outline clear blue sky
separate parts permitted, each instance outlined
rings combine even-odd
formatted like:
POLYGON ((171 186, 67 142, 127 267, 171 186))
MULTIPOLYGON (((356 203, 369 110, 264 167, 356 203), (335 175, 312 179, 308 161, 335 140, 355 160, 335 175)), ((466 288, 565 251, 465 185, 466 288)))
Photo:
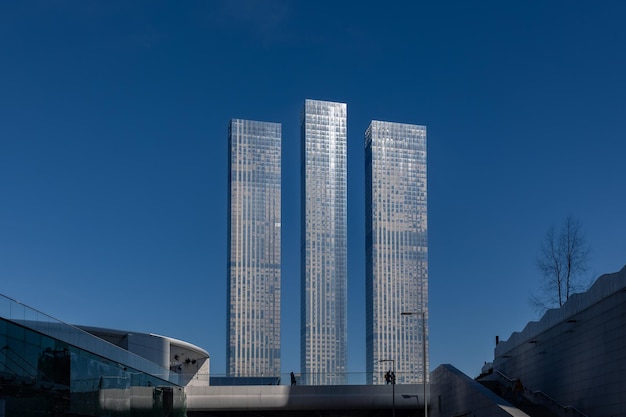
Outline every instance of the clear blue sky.
POLYGON ((536 317, 527 299, 540 286, 535 261, 544 231, 570 214, 580 219, 592 250, 590 276, 619 270, 626 262, 626 6, 620 1, 365 2, 311 1, 29 1, 7 0, 0 3, 0 292, 67 322, 164 334, 200 345, 212 354, 212 373, 225 372, 227 168, 227 122, 234 117, 283 123, 283 372, 299 371, 299 118, 305 97, 348 103, 349 179, 349 370, 357 373, 365 370, 364 195, 363 134, 371 119, 428 125, 431 367, 450 362, 473 377, 492 356, 495 336, 506 339, 536 317))

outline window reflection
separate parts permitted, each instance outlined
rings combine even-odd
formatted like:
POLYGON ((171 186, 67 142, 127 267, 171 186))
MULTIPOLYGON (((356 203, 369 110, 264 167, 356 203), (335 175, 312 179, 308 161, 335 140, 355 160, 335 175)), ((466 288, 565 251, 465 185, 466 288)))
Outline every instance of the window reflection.
POLYGON ((422 324, 400 317, 403 311, 428 312, 427 178, 426 173, 426 128, 422 126, 378 121, 372 121, 365 134, 366 178, 366 269, 367 291, 367 369, 373 383, 382 383, 383 365, 380 360, 395 360, 397 379, 399 383, 421 382, 422 369, 424 365, 422 351, 428 347, 419 341, 422 324))

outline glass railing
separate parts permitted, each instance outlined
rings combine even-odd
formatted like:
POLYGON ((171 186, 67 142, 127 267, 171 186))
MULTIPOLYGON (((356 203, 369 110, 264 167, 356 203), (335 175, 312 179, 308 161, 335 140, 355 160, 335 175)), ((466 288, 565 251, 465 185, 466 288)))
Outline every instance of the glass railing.
MULTIPOLYGON (((384 377, 384 372, 378 372, 374 374, 365 372, 346 372, 348 373, 316 374, 309 375, 298 373, 294 373, 295 385, 302 386, 335 385, 372 385, 370 384, 382 385, 386 384, 384 377)), ((210 385, 219 386, 254 385, 292 385, 291 373, 282 373, 277 376, 237 377, 230 377, 224 374, 220 374, 210 373, 210 385)), ((396 385, 421 384, 423 379, 421 375, 417 376, 413 373, 396 373, 396 385)))
POLYGON ((157 364, 108 342, 74 326, 70 325, 25 305, 0 293, 0 317, 4 318, 17 324, 91 353, 116 362, 127 367, 150 375, 176 385, 180 385, 178 374, 157 364))

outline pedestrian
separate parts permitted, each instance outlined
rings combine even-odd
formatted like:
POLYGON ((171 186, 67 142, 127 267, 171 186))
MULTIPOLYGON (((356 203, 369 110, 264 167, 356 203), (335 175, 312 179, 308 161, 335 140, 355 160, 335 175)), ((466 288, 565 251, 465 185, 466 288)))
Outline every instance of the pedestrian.
POLYGON ((522 384, 520 379, 518 378, 515 382, 514 389, 513 389, 515 401, 518 406, 522 403, 524 391, 524 388, 522 384))
POLYGON ((296 378, 293 372, 292 371, 290 375, 291 381, 291 385, 294 386, 297 384, 296 379, 296 378))

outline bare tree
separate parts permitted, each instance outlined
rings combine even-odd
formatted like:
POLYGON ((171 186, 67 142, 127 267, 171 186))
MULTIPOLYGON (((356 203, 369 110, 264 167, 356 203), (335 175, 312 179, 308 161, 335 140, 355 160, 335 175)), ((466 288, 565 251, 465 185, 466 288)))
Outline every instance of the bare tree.
POLYGON ((578 220, 570 216, 565 219, 560 229, 556 230, 554 226, 548 230, 542 243, 537 260, 537 267, 543 276, 542 289, 542 295, 531 297, 531 302, 539 310, 543 311, 549 308, 560 307, 567 301, 572 294, 584 290, 587 284, 583 282, 583 274, 587 271, 590 251, 578 220))

